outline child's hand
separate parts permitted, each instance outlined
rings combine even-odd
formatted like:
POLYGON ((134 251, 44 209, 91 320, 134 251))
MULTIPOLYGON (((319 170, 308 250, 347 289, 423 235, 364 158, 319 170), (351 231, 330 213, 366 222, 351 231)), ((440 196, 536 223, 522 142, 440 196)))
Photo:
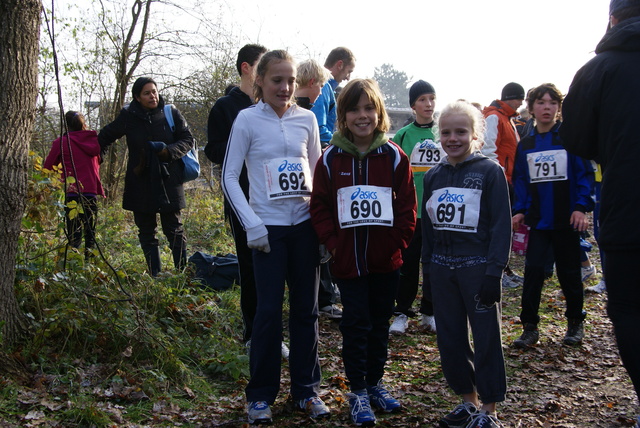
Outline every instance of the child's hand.
POLYGON ((512 230, 514 231, 518 230, 520 226, 524 221, 525 216, 521 213, 517 213, 519 214, 515 214, 512 218, 512 230))
POLYGON ((502 278, 488 275, 485 275, 484 279, 483 279, 479 295, 479 301, 483 306, 491 307, 495 303, 500 302, 501 298, 501 279, 502 278))
POLYGON ((268 238, 268 234, 265 235, 254 240, 251 240, 247 242, 247 246, 252 249, 255 249, 262 252, 269 253, 270 251, 270 247, 268 238))
POLYGON ((571 216, 570 223, 575 230, 582 232, 587 230, 588 226, 588 220, 584 212, 578 211, 574 211, 571 216))

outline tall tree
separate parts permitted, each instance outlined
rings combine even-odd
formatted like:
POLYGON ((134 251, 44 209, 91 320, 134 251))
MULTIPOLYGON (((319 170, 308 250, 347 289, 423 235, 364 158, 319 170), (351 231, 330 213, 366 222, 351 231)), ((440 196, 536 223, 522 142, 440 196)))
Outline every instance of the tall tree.
POLYGON ((3 350, 16 343, 27 333, 28 322, 20 310, 14 292, 15 268, 15 258, 27 191, 27 175, 29 142, 33 123, 37 90, 38 48, 40 16, 42 5, 40 0, 1 0, 0 5, 0 110, 4 116, 0 123, 0 273, 0 323, 3 327, 1 340, 3 350))
POLYGON ((386 107, 408 107, 408 94, 407 87, 410 79, 405 72, 395 69, 392 64, 382 64, 381 66, 374 69, 374 78, 378 83, 383 94, 386 107))

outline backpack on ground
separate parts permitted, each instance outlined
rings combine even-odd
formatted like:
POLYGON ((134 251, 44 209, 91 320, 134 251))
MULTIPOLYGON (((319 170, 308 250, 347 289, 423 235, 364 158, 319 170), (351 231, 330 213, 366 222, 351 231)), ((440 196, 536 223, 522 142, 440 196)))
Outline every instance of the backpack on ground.
POLYGON ((195 272, 194 281, 198 282, 203 288, 223 291, 231 288, 234 283, 239 284, 240 279, 237 255, 231 254, 214 256, 197 251, 187 260, 195 265, 195 272))

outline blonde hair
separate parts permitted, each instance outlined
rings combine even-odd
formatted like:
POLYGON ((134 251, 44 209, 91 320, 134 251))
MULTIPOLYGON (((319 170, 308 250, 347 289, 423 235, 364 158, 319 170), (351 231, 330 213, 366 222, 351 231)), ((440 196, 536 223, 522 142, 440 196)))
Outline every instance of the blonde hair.
POLYGON ((482 114, 475 106, 468 102, 463 100, 459 100, 445 106, 441 112, 438 119, 438 126, 441 130, 441 125, 443 118, 456 114, 464 115, 468 117, 471 123, 471 126, 475 143, 472 143, 472 151, 480 150, 484 144, 484 136, 486 129, 486 123, 482 114))
POLYGON ((390 121, 386 111, 382 95, 378 85, 376 81, 371 79, 352 79, 341 91, 337 101, 337 123, 338 129, 348 140, 353 141, 353 136, 346 123, 346 113, 357 105, 362 94, 366 94, 371 103, 375 106, 378 117, 378 123, 375 131, 385 133, 390 129, 390 121))
MULTIPOLYGON (((287 61, 294 65, 295 69, 295 62, 292 57, 287 51, 283 50, 274 50, 266 53, 262 56, 256 68, 256 77, 259 76, 264 79, 267 72, 271 63, 274 62, 287 61)), ((257 83, 257 78, 255 83, 254 81, 254 97, 256 101, 258 101, 263 98, 263 92, 261 87, 257 83)))
POLYGON ((329 80, 330 76, 329 71, 313 59, 309 59, 300 63, 297 68, 296 82, 299 87, 307 86, 312 79, 320 86, 322 86, 329 80))

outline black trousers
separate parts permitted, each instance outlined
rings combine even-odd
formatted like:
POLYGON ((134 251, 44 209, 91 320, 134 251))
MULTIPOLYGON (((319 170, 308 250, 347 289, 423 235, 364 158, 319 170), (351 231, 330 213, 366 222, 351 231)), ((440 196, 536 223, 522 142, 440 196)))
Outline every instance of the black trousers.
POLYGON ((623 365, 629 374, 639 399, 640 399, 640 352, 638 352, 638 326, 640 326, 640 279, 637 274, 636 265, 640 256, 640 251, 604 251, 604 262, 603 266, 608 298, 607 312, 613 324, 614 331, 623 365))
MULTIPOLYGON (((157 232, 157 217, 158 213, 134 212, 134 220, 138 230, 139 241, 152 276, 156 276, 161 268, 159 254, 159 242, 156 236, 157 232)), ((178 269, 182 268, 186 262, 186 237, 181 219, 181 214, 180 210, 172 212, 159 212, 162 230, 167 239, 172 252, 175 267, 178 269)))
POLYGON ((85 243, 85 255, 87 251, 95 246, 95 239, 96 219, 98 208, 96 195, 77 195, 71 196, 67 195, 65 204, 66 222, 66 227, 69 243, 72 247, 77 248, 81 247, 83 236, 85 243), (70 209, 69 203, 73 201, 77 203, 76 207, 70 209))
MULTIPOLYGON (((408 247, 402 251, 403 264, 400 270, 400 279, 396 297, 395 313, 402 313, 410 317, 415 315, 411 308, 416 298, 419 287, 419 277, 421 268, 422 238, 422 222, 418 219, 413 237, 408 247)), ((431 316, 435 315, 432 302, 425 297, 425 293, 423 291, 420 308, 420 313, 431 316)))
MULTIPOLYGON (((231 229, 234 239, 239 268, 241 293, 240 300, 244 328, 243 335, 243 341, 246 342, 251 339, 253 327, 253 323, 256 315, 257 301, 256 283, 254 273, 254 267, 252 251, 247 245, 247 235, 235 213, 230 209, 224 209, 227 215, 230 223, 231 229)), ((225 206, 227 204, 225 199, 225 206)))
POLYGON ((558 230, 541 230, 531 229, 529 237, 526 259, 524 281, 522 293, 522 305, 520 317, 522 323, 538 324, 540 318, 538 314, 545 274, 545 264, 547 264, 549 251, 554 251, 558 279, 566 300, 567 307, 565 313, 567 319, 585 319, 583 308, 584 297, 581 276, 581 272, 579 232, 570 229, 558 230))
POLYGON ((382 379, 387 358, 387 353, 389 333, 389 321, 393 313, 393 303, 399 278, 399 269, 388 273, 371 273, 366 276, 349 279, 335 279, 340 290, 343 307, 343 314, 340 324, 340 328, 343 338, 343 359, 346 375, 350 383, 351 391, 358 391, 377 384, 382 379))

